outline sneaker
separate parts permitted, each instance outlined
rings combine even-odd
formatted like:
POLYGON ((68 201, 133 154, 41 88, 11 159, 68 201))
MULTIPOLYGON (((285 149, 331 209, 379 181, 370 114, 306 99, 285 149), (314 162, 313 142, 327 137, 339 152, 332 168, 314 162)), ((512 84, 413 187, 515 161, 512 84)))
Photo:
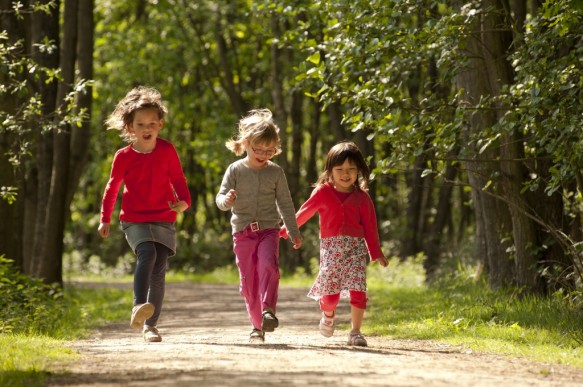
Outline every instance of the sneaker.
POLYGON ((250 335, 249 342, 255 344, 259 344, 264 343, 265 338, 264 331, 254 328, 250 335))
POLYGON ((330 317, 326 316, 324 312, 322 312, 322 317, 319 323, 319 329, 321 334, 326 337, 332 337, 335 329, 334 322, 334 316, 330 317))
POLYGON ((137 305, 133 307, 132 312, 131 318, 130 325, 133 329, 140 329, 144 324, 145 320, 151 317, 154 313, 155 308, 153 304, 149 303, 145 303, 143 304, 137 305))
POLYGON ((367 342, 363 335, 362 335, 360 331, 358 331, 352 330, 349 335, 348 342, 347 344, 353 346, 367 347, 367 342))
POLYGON ((153 326, 145 325, 144 324, 143 332, 144 340, 147 342, 161 342, 162 340, 157 328, 153 326))
POLYGON ((262 328, 264 332, 272 332, 279 326, 279 322, 277 318, 273 312, 271 308, 268 308, 263 311, 262 318, 262 328))

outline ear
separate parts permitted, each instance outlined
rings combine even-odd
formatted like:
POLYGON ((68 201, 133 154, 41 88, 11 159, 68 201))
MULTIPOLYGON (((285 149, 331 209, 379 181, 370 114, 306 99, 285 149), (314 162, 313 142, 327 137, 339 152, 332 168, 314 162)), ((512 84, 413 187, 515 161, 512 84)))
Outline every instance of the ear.
POLYGON ((161 128, 165 125, 165 121, 162 117, 162 119, 160 119, 160 128, 161 128))

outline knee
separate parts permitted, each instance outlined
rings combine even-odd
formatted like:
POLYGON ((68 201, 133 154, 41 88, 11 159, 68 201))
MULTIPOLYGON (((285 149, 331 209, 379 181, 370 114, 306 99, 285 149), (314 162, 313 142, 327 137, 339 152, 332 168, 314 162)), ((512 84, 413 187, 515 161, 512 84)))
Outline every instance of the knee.
POLYGON ((350 294, 350 303, 351 305, 360 309, 366 309, 367 301, 367 293, 362 291, 351 291, 350 294))

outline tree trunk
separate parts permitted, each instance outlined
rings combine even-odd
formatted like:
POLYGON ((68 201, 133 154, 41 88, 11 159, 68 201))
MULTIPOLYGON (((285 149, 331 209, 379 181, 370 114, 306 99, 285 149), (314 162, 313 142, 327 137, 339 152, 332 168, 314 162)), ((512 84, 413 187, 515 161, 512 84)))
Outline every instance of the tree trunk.
MULTIPOLYGON (((62 284, 62 264, 63 240, 65 225, 65 214, 69 214, 66 204, 70 170, 70 160, 71 128, 68 124, 66 127, 56 129, 53 135, 54 141, 54 148, 49 198, 46 210, 43 250, 43 258, 36 267, 35 274, 46 282, 62 284)), ((57 101, 59 109, 63 112, 67 111, 67 103, 66 99, 72 90, 75 79, 76 46, 77 42, 78 7, 78 0, 66 0, 64 6, 63 38, 60 56, 60 68, 62 72, 63 80, 59 83, 57 93, 57 101)))
MULTIPOLYGON (((23 238, 22 234, 24 202, 21 198, 24 196, 24 187, 22 183, 22 167, 14 167, 8 157, 8 150, 17 150, 19 146, 19 134, 0 129, 0 148, 2 152, 0 156, 0 181, 2 186, 17 188, 17 200, 11 204, 6 200, 0 199, 0 212, 3 220, 0 224, 0 254, 14 260, 14 267, 23 269, 23 238)), ((7 32, 8 43, 13 44, 19 40, 25 40, 24 30, 12 10, 12 0, 0 0, 0 29, 7 32)), ((7 93, 2 93, 0 99, 2 110, 16 116, 21 100, 7 93)), ((6 85, 10 80, 4 71, 0 75, 0 83, 6 85)), ((12 54, 20 56, 26 55, 23 48, 21 52, 12 54)))
MULTIPOLYGON (((493 126, 497 121, 495 112, 482 109, 474 110, 470 109, 467 113, 468 129, 464 134, 462 145, 462 155, 469 155, 466 164, 469 182, 472 189, 472 196, 476 221, 476 231, 477 257, 483 262, 483 266, 491 285, 496 287, 509 285, 512 281, 514 269, 506 251, 512 247, 511 220, 507 207, 494 197, 501 195, 501 188, 499 182, 494 180, 495 172, 500 170, 499 163, 495 161, 499 156, 496 151, 498 142, 481 152, 476 148, 472 140, 487 128, 493 126)), ((457 75, 456 82, 459 89, 464 90, 462 96, 462 103, 468 106, 476 106, 483 96, 491 95, 487 75, 488 73, 483 60, 480 22, 475 21, 471 32, 466 39, 466 58, 468 58, 468 67, 457 75)))
MULTIPOLYGON (((534 248, 537 240, 535 224, 527 215, 530 210, 525 197, 521 192, 527 171, 522 162, 524 158, 524 143, 518 131, 504 133, 501 138, 500 148, 503 194, 508 205, 512 221, 512 237, 514 244, 514 256, 516 268, 516 283, 520 286, 532 291, 541 291, 541 285, 537 279, 537 260, 534 248)), ((503 85, 510 85, 513 81, 513 74, 508 58, 513 39, 510 21, 510 15, 505 15, 503 5, 500 0, 484 0, 483 7, 485 11, 483 20, 482 43, 482 50, 489 81, 489 88, 493 96, 500 96, 503 85)), ((497 121, 503 118, 507 111, 507 107, 497 104, 497 121)))
MULTIPOLYGON (((53 131, 47 131, 40 125, 35 125, 35 130, 36 158, 27 171, 25 192, 24 237, 23 253, 24 257, 24 269, 27 274, 38 276, 45 252, 45 235, 46 219, 52 174, 53 150, 53 131)), ((60 44, 59 30, 60 2, 58 1, 55 7, 49 7, 49 14, 42 11, 34 12, 31 17, 31 41, 32 57, 35 62, 48 69, 58 69, 60 44), (34 45, 40 43, 47 39, 55 44, 58 49, 51 52, 42 52, 34 45)), ((39 80, 32 84, 37 90, 43 103, 42 112, 43 116, 37 122, 44 123, 54 114, 56 107, 57 84, 56 80, 47 81, 45 76, 41 76, 39 80)), ((46 5, 50 0, 41 1, 46 5)))

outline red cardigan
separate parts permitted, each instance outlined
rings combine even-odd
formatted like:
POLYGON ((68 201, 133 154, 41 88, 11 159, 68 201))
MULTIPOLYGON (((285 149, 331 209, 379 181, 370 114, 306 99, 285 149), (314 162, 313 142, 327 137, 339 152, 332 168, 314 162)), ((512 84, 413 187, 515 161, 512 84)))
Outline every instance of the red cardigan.
POLYGON ((138 223, 147 222, 176 222, 176 212, 170 208, 168 202, 183 200, 190 206, 191 202, 190 194, 178 155, 173 145, 164 139, 158 138, 154 150, 149 153, 140 153, 136 151, 129 145, 117 151, 113 160, 110 178, 106 186, 102 202, 101 217, 101 223, 110 223, 111 217, 121 184, 124 184, 119 220, 138 223))
MULTIPOLYGON (((352 193, 342 202, 335 193, 335 189, 331 183, 325 183, 315 188, 310 197, 300 208, 296 214, 298 228, 305 224, 317 211, 319 214, 320 238, 324 238, 343 235, 365 238, 372 262, 385 255, 381 251, 375 211, 373 203, 368 193, 356 187, 352 193)), ((287 237, 287 230, 283 229, 281 235, 287 237)))

